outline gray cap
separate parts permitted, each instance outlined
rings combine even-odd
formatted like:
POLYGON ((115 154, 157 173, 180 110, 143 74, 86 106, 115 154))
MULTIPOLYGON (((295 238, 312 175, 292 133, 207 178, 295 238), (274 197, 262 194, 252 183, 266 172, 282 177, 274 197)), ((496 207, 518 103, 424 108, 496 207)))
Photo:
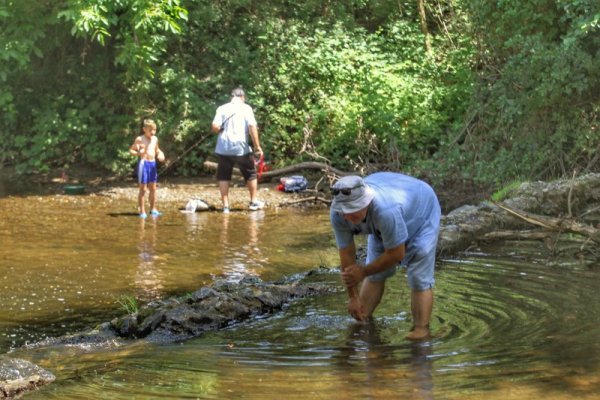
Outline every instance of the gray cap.
POLYGON ((335 212, 340 212, 344 214, 350 214, 361 210, 369 205, 375 196, 374 192, 364 181, 360 176, 348 176, 340 178, 332 187, 332 190, 340 190, 341 192, 333 196, 333 201, 331 207, 335 212), (343 192, 344 188, 349 191, 348 195, 343 192))
POLYGON ((233 98, 234 97, 245 97, 245 93, 243 89, 241 87, 237 87, 239 88, 234 89, 231 94, 233 98))

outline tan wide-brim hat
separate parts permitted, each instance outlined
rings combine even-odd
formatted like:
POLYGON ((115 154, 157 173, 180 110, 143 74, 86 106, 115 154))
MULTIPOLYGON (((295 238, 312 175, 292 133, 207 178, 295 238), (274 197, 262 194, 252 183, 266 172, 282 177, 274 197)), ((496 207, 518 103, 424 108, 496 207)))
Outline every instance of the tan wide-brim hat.
POLYGON ((351 214, 366 208, 371 202, 375 196, 374 192, 364 181, 360 176, 346 176, 338 180, 332 187, 333 201, 331 206, 332 210, 345 214, 351 214), (335 194, 338 190, 339 192, 335 194))

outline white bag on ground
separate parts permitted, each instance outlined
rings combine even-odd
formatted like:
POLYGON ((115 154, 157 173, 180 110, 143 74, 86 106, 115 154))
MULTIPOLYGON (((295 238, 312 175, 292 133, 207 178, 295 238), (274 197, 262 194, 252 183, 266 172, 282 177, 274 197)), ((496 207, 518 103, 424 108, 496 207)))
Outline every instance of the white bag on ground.
POLYGON ((187 203, 185 207, 185 211, 188 212, 192 213, 198 211, 202 211, 207 210, 209 209, 209 205, 201 199, 190 199, 187 203))

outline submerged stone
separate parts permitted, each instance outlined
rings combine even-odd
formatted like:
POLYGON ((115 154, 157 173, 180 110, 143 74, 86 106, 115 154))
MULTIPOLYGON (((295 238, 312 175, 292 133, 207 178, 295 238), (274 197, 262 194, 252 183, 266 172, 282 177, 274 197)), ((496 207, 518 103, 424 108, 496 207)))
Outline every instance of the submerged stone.
POLYGON ((287 283, 266 283, 255 277, 235 283, 224 281, 218 281, 210 287, 201 288, 181 301, 164 304, 157 307, 153 305, 141 308, 137 315, 128 315, 111 321, 111 327, 117 335, 123 338, 134 339, 145 338, 152 341, 176 341, 198 336, 204 332, 214 330, 260 315, 272 313, 280 309, 292 299, 324 293, 331 290, 331 286, 320 283, 295 282, 287 283), (143 314, 145 318, 138 318, 143 314))
POLYGON ((335 289, 331 285, 318 282, 308 282, 303 279, 310 275, 313 280, 319 273, 312 270, 310 274, 300 275, 295 278, 280 282, 264 282, 257 277, 246 278, 238 282, 219 280, 212 285, 204 287, 186 296, 155 301, 143 306, 136 312, 115 318, 109 322, 104 323, 92 330, 62 337, 46 339, 37 343, 27 345, 28 348, 55 346, 78 347, 84 349, 120 347, 129 340, 143 339, 155 342, 169 342, 182 340, 198 336, 205 332, 219 329, 252 317, 276 312, 292 299, 322 294, 335 289))
POLYGON ((0 356, 0 398, 13 398, 22 394, 27 391, 34 390, 55 380, 55 376, 51 373, 36 365, 28 361, 0 356))

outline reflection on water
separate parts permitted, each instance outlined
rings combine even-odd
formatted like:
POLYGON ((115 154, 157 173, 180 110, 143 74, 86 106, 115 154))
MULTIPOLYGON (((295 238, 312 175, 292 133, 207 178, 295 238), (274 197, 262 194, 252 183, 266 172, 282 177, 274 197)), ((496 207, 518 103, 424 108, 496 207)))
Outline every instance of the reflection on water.
POLYGON ((156 260, 160 257, 156 254, 157 236, 157 218, 152 217, 148 219, 139 218, 140 229, 138 249, 139 251, 139 262, 136 274, 134 280, 136 287, 138 290, 137 297, 145 300, 156 299, 160 298, 163 294, 164 287, 162 282, 164 277, 156 260))
POLYGON ((228 214, 216 213, 182 213, 186 221, 187 239, 191 242, 201 242, 203 246, 208 247, 199 256, 207 261, 206 252, 213 252, 211 261, 216 272, 211 275, 215 278, 225 278, 236 282, 247 276, 260 276, 263 271, 269 267, 265 264, 270 262, 267 252, 264 248, 270 245, 271 235, 261 230, 266 214, 265 209, 253 212, 236 212, 228 214))
POLYGON ((261 210, 245 214, 221 214, 221 220, 220 243, 223 252, 222 257, 222 275, 232 281, 238 281, 247 276, 259 276, 262 268, 268 262, 268 258, 263 254, 259 245, 260 230, 265 216, 265 210, 261 210))
MULTIPOLYGON (((410 292, 401 273, 391 278, 373 323, 359 324, 347 315, 346 294, 336 271, 314 277, 338 290, 323 296, 294 301, 283 312, 239 324, 181 343, 157 346, 138 341, 114 350, 40 348, 35 350, 14 349, 11 355, 32 361, 57 374, 57 382, 27 396, 33 399, 79 399, 96 398, 129 399, 189 398, 216 399, 415 399, 599 399, 600 387, 600 269, 595 259, 582 260, 567 249, 581 247, 567 244, 554 256, 540 243, 513 242, 437 262, 436 299, 432 321, 433 340, 414 344, 403 339, 410 328, 410 292)), ((237 280, 246 275, 257 275, 268 281, 325 264, 335 266, 337 257, 326 212, 277 211, 181 214, 175 205, 161 217, 144 221, 129 213, 131 201, 118 201, 90 196, 39 196, 18 198, 0 198, 0 304, 0 345, 2 352, 48 335, 60 335, 91 327, 121 313, 116 300, 121 294, 133 294, 144 301, 196 289, 218 277, 237 280)))
POLYGON ((232 213, 227 221, 221 213, 202 212, 191 214, 180 213, 177 204, 165 205, 164 216, 142 220, 132 213, 130 199, 116 200, 92 195, 82 196, 52 195, 48 196, 0 197, 0 305, 0 351, 23 343, 92 327, 121 313, 118 300, 124 295, 133 296, 142 302, 165 296, 190 292, 212 282, 214 278, 226 276, 236 280, 244 274, 258 274, 263 280, 273 280, 289 274, 314 268, 333 245, 330 229, 321 221, 326 221, 326 215, 317 212, 310 216, 296 210, 278 212, 232 213), (295 230, 292 236, 282 219, 295 228, 300 220, 315 222, 295 230))
POLYGON ((368 394, 365 398, 393 398, 394 394, 407 393, 413 398, 428 400, 434 398, 432 370, 433 366, 429 357, 433 354, 433 344, 429 342, 407 342, 402 346, 396 347, 382 338, 381 327, 378 321, 364 323, 351 323, 348 327, 348 337, 347 346, 342 348, 342 356, 336 358, 338 362, 343 361, 339 368, 353 374, 357 373, 356 369, 362 369, 364 389, 368 394), (389 369, 402 364, 405 376, 399 379, 390 375, 389 369), (399 352, 403 356, 396 358, 399 352), (407 388, 406 383, 410 384, 407 388))

